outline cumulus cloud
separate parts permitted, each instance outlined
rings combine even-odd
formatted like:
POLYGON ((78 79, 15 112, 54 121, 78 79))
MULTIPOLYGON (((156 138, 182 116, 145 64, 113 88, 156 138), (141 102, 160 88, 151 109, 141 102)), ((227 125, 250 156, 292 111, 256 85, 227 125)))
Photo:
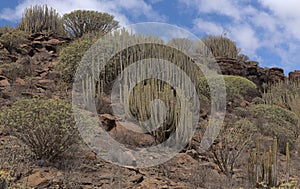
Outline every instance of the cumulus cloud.
POLYGON ((152 7, 143 0, 125 0, 127 1, 119 0, 83 0, 85 1, 79 0, 63 0, 65 1, 57 0, 38 0, 34 1, 28 0, 23 0, 13 9, 5 8, 7 9, 0 10, 0 19, 3 19, 11 21, 16 21, 20 19, 25 8, 29 7, 32 5, 40 4, 41 5, 46 4, 51 7, 55 8, 60 14, 70 13, 71 11, 80 9, 101 11, 102 12, 106 12, 115 16, 115 19, 119 21, 121 26, 127 25, 131 23, 131 22, 123 12, 125 11, 130 12, 136 17, 143 16, 153 21, 163 21, 165 18, 154 11, 152 7))
POLYGON ((236 0, 180 0, 178 1, 190 7, 197 8, 200 12, 205 13, 213 13, 222 15, 230 17, 235 19, 239 19, 240 17, 240 12, 237 7, 236 4, 236 0))
POLYGON ((299 28, 300 22, 300 12, 298 7, 299 1, 295 0, 287 0, 283 1, 277 0, 259 0, 262 5, 263 6, 271 11, 271 13, 286 31, 288 33, 292 35, 299 40, 300 40, 300 26, 299 28))
POLYGON ((237 45, 241 48, 243 53, 250 55, 252 57, 260 58, 258 55, 262 49, 272 52, 281 58, 281 66, 283 65, 289 69, 294 65, 297 64, 300 59, 299 51, 300 49, 300 12, 298 8, 298 0, 256 0, 254 5, 252 1, 246 0, 242 1, 234 0, 178 0, 180 3, 197 12, 198 17, 193 20, 194 28, 200 33, 211 34, 215 35, 220 33, 221 29, 227 32, 229 37, 237 42, 237 45), (207 15, 210 15, 209 20, 205 19, 207 15), (227 18, 225 23, 223 18, 227 18))
POLYGON ((230 38, 232 38, 242 47, 244 48, 241 50, 251 56, 255 56, 256 54, 255 55, 256 50, 260 47, 259 41, 254 30, 248 25, 239 25, 241 26, 234 27, 230 29, 230 36, 233 36, 230 38))
POLYGON ((224 32, 224 28, 221 26, 215 23, 207 21, 202 20, 204 19, 198 18, 193 21, 194 25, 194 28, 192 29, 200 31, 208 35, 220 35, 224 32))

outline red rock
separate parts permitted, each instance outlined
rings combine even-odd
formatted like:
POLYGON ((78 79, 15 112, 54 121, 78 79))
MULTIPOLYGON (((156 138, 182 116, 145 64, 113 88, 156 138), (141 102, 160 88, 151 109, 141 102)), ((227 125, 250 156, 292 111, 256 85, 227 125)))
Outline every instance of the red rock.
POLYGON ((54 84, 54 81, 52 80, 46 79, 42 79, 44 80, 40 80, 39 79, 38 84, 54 84))
POLYGON ((49 72, 44 71, 46 72, 41 73, 40 76, 41 78, 45 78, 48 73, 49 72))
POLYGON ((250 105, 251 104, 247 101, 243 100, 242 103, 241 101, 239 105, 242 107, 245 107, 250 105))
POLYGON ((93 161, 97 159, 97 154, 93 152, 88 152, 85 154, 85 158, 89 160, 93 161))
POLYGON ((299 80, 300 78, 300 70, 296 70, 294 71, 289 73, 289 80, 299 80))
POLYGON ((48 41, 44 42, 45 44, 52 45, 57 45, 61 44, 61 41, 57 39, 51 39, 48 41))
POLYGON ((40 172, 35 172, 37 173, 33 173, 33 174, 28 176, 28 177, 23 178, 22 180, 25 184, 26 182, 28 187, 33 187, 35 188, 44 183, 50 180, 48 180, 48 179, 42 176, 40 172))
POLYGON ((10 86, 10 84, 8 80, 0 80, 0 87, 6 87, 10 86))
POLYGON ((23 79, 19 78, 16 78, 15 83, 21 85, 25 85, 26 83, 23 79))
POLYGON ((103 128, 116 140, 122 143, 139 147, 151 146, 155 144, 156 143, 154 137, 148 134, 143 133, 142 129, 137 125, 131 122, 127 122, 127 121, 122 122, 116 121, 116 119, 113 115, 107 114, 102 114, 98 117, 102 123, 103 128))

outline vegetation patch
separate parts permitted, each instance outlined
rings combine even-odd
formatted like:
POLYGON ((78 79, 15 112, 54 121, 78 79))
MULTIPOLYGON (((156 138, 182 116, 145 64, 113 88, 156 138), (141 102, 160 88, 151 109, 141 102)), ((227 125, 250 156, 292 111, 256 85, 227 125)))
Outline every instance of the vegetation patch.
POLYGON ((55 99, 46 100, 40 99, 30 99, 28 100, 20 100, 14 103, 10 108, 5 110, 0 113, 0 121, 10 133, 18 138, 28 146, 34 154, 37 159, 42 159, 52 161, 62 157, 67 152, 73 149, 74 145, 79 142, 78 134, 75 128, 75 122, 72 116, 72 110, 71 105, 61 100, 55 99))

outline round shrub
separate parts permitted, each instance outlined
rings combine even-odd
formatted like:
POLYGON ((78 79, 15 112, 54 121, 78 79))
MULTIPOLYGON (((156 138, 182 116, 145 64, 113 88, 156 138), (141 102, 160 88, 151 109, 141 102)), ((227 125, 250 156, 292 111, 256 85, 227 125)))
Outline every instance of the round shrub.
POLYGON ((256 98, 252 99, 252 102, 255 104, 265 104, 265 102, 262 98, 258 97, 254 97, 256 98))
POLYGON ((251 81, 243 77, 237 76, 233 76, 229 75, 231 76, 224 76, 225 83, 226 87, 227 95, 229 99, 236 99, 234 98, 243 99, 251 99, 253 94, 253 96, 254 96, 258 94, 257 91, 257 86, 251 81))
POLYGON ((79 64, 82 58, 86 52, 92 45, 94 43, 97 41, 98 37, 94 37, 88 36, 87 37, 83 37, 73 41, 73 42, 66 46, 60 50, 59 59, 59 64, 57 65, 57 69, 61 71, 63 80, 68 83, 72 83, 73 82, 73 78, 75 74, 79 64))
POLYGON ((66 152, 70 152, 73 148, 75 144, 78 144, 79 140, 77 129, 75 129, 75 122, 72 116, 72 106, 62 100, 56 99, 45 100, 41 99, 28 99, 26 100, 21 100, 16 102, 9 108, 0 112, 0 121, 10 133, 18 138, 28 146, 34 154, 36 158, 51 161, 53 161, 63 157, 66 152))
POLYGON ((259 128, 261 133, 267 136, 273 136, 271 137, 277 136, 280 151, 284 153, 286 142, 289 142, 292 146, 294 145, 299 133, 299 119, 296 114, 288 110, 275 105, 259 104, 249 107, 253 117, 256 118, 257 124, 259 128))
POLYGON ((77 37, 81 37, 86 33, 95 31, 100 32, 104 34, 109 32, 114 29, 118 27, 118 22, 114 20, 114 16, 111 15, 107 13, 97 12, 99 11, 85 10, 77 10, 70 13, 63 15, 63 16, 62 20, 66 30, 69 34, 71 36, 77 37))
POLYGON ((248 100, 252 98, 258 94, 257 91, 257 86, 251 81, 245 78, 238 76, 225 75, 223 76, 218 76, 210 79, 211 82, 209 87, 208 82, 205 77, 200 77, 199 80, 198 90, 201 94, 209 99, 210 99, 210 91, 212 90, 216 90, 220 87, 218 82, 221 77, 223 77, 225 84, 226 89, 227 101, 232 101, 236 99, 244 99, 248 100))
POLYGON ((2 34, 0 38, 0 41, 4 48, 10 53, 14 52, 12 51, 14 50, 18 50, 20 49, 20 45, 26 42, 28 34, 26 32, 19 30, 14 29, 10 29, 5 33, 2 34))

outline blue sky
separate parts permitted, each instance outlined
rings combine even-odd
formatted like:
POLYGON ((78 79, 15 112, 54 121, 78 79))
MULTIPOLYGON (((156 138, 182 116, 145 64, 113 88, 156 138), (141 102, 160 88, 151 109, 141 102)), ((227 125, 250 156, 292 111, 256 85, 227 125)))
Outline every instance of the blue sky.
POLYGON ((7 25, 16 26, 22 15, 23 10, 31 5, 38 4, 47 4, 57 10, 61 15, 79 9, 97 10, 115 15, 115 19, 119 21, 121 26, 141 22, 162 22, 176 25, 184 28, 201 38, 206 35, 220 35, 226 33, 226 36, 235 41, 242 52, 250 57, 250 59, 258 61, 262 67, 279 67, 284 68, 286 74, 290 71, 300 69, 300 4, 299 0, 196 0, 1 0, 0 7, 0 26, 7 25))

